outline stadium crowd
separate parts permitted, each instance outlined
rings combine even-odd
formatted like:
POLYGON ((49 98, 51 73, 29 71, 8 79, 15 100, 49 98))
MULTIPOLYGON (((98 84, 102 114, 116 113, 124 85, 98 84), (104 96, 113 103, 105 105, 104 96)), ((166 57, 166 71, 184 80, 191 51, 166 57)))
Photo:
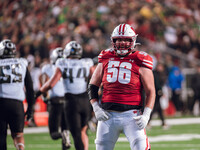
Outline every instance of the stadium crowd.
MULTIPOLYGON (((137 42, 142 44, 139 49, 146 51, 152 55, 155 61, 155 62, 164 63, 167 69, 167 73, 169 74, 172 67, 182 67, 177 59, 175 59, 169 54, 163 56, 163 52, 166 51, 166 46, 173 49, 175 53, 181 54, 182 53, 187 55, 187 59, 190 60, 199 59, 200 57, 199 49, 200 45, 200 0, 195 0, 191 1, 187 0, 178 1, 174 0, 142 0, 138 1, 134 0, 66 0, 34 0, 30 1, 24 0, 0 0, 0 39, 10 39, 16 44, 19 56, 27 58, 34 67, 39 69, 42 63, 49 61, 49 55, 51 50, 61 46, 62 47, 71 40, 75 40, 83 46, 83 57, 93 58, 98 55, 100 51, 108 47, 110 43, 110 34, 115 26, 121 23, 128 23, 134 28, 139 37, 137 42), (146 40, 156 45, 157 51, 152 50, 145 43, 146 40)), ((186 63, 187 67, 193 67, 194 63, 186 63)), ((34 87, 34 91, 40 88, 38 87, 34 87)), ((39 81, 32 80, 36 83, 39 81)))

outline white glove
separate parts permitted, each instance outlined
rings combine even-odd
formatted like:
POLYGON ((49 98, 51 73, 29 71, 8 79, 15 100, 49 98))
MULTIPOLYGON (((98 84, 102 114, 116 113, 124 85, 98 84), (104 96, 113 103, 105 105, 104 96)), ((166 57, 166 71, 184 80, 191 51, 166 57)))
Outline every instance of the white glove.
POLYGON ((97 120, 100 121, 105 121, 109 119, 111 115, 106 111, 100 107, 97 101, 96 101, 92 103, 93 110, 95 114, 97 120))
POLYGON ((144 129, 146 127, 149 120, 152 109, 148 107, 145 107, 143 114, 143 115, 138 116, 134 117, 133 117, 135 121, 137 126, 138 126, 139 129, 144 129))

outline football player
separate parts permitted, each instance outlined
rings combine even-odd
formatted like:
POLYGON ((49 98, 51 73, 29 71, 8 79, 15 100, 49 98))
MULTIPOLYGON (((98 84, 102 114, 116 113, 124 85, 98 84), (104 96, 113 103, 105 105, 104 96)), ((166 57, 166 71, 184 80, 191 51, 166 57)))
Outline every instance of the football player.
POLYGON ((88 58, 81 58, 82 54, 82 46, 78 43, 76 41, 72 41, 65 45, 64 52, 63 51, 64 58, 61 58, 56 61, 56 65, 57 67, 55 71, 53 76, 40 88, 40 90, 37 95, 38 95, 45 92, 49 89, 53 87, 62 76, 63 80, 65 92, 65 97, 67 101, 67 119, 69 124, 69 128, 73 138, 76 150, 88 150, 88 137, 86 132, 87 128, 87 124, 91 114, 90 107, 89 99, 87 93, 88 78, 90 75, 90 69, 93 65, 93 63, 92 59, 88 58))
POLYGON ((15 44, 11 42, 11 40, 6 39, 0 42, 0 87, 1 85, 0 92, 0 150, 7 150, 6 142, 7 130, 8 124, 11 131, 11 135, 13 139, 15 146, 17 150, 24 150, 24 138, 23 134, 24 124, 24 115, 26 115, 28 121, 32 116, 33 108, 34 102, 35 104, 33 85, 31 77, 27 67, 28 65, 27 60, 23 58, 16 58, 16 48, 15 44), (23 100, 25 99, 25 96, 24 85, 26 89, 26 96, 28 107, 26 113, 24 114, 23 100))
MULTIPOLYGON (((64 88, 62 80, 62 77, 51 90, 49 90, 48 94, 48 98, 46 94, 43 98, 47 104, 48 106, 48 110, 49 114, 48 123, 50 135, 53 140, 58 140, 56 139, 62 138, 62 149, 64 150, 69 149, 71 145, 70 140, 68 128, 68 124, 67 124, 65 108, 66 102, 64 96, 64 88), (62 133, 59 132, 59 127, 61 127, 61 129, 62 133)), ((40 76, 40 81, 41 85, 42 85, 51 78, 56 68, 55 64, 57 59, 63 57, 63 48, 59 47, 51 51, 50 59, 51 63, 49 64, 44 65, 42 68, 42 73, 40 76)))
POLYGON ((152 71, 153 64, 152 59, 147 53, 142 51, 138 51, 134 49, 137 44, 136 41, 137 36, 134 30, 130 25, 126 24, 119 24, 113 31, 111 36, 112 46, 114 47, 101 51, 98 57, 99 62, 91 78, 89 85, 88 92, 93 109, 96 117, 98 121, 97 133, 95 142, 96 146, 96 150, 113 150, 120 133, 123 132, 127 138, 130 144, 131 150, 149 150, 150 146, 145 130, 148 121, 154 104, 155 98, 155 94, 154 79, 152 71), (103 87, 103 93, 100 105, 98 99, 98 91, 101 83, 103 87), (144 110, 143 113, 141 111, 143 107, 143 102, 142 95, 143 87, 146 95, 144 110))

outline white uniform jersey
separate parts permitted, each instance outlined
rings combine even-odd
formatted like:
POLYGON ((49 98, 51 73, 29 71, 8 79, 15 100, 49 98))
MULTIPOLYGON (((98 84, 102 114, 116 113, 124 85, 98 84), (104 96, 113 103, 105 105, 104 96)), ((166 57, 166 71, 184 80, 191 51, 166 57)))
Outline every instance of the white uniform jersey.
POLYGON ((91 58, 73 59, 66 59, 62 58, 57 60, 56 65, 61 71, 63 76, 63 80, 65 89, 65 93, 77 94, 81 94, 87 91, 88 78, 90 73, 90 68, 94 65, 92 60, 91 58))
POLYGON ((16 99, 22 101, 25 99, 24 85, 24 81, 26 73, 26 71, 28 63, 26 59, 22 58, 9 58, 7 59, 0 59, 0 96, 1 98, 5 98, 16 99))
MULTIPOLYGON (((57 97, 64 97, 64 88, 63 83, 62 79, 63 81, 62 77, 50 91, 49 89, 49 96, 50 98, 57 97)), ((42 68, 42 74, 43 74, 45 73, 50 79, 52 75, 53 77, 54 72, 56 68, 56 67, 55 65, 47 64, 48 65, 44 65, 42 68)))

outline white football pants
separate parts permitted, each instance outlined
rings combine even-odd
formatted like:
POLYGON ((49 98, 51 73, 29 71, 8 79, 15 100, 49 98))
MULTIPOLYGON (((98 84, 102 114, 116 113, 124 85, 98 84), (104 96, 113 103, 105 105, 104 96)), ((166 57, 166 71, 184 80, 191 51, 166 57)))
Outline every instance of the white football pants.
POLYGON ((96 137, 95 143, 96 145, 96 150, 113 150, 116 142, 120 134, 120 133, 124 133, 128 140, 130 144, 131 150, 148 150, 150 149, 150 145, 146 134, 145 129, 140 130, 135 123, 133 117, 140 115, 140 111, 138 110, 128 110, 130 111, 118 112, 113 112, 115 111, 108 112, 112 115, 109 120, 105 121, 98 121, 96 137))

